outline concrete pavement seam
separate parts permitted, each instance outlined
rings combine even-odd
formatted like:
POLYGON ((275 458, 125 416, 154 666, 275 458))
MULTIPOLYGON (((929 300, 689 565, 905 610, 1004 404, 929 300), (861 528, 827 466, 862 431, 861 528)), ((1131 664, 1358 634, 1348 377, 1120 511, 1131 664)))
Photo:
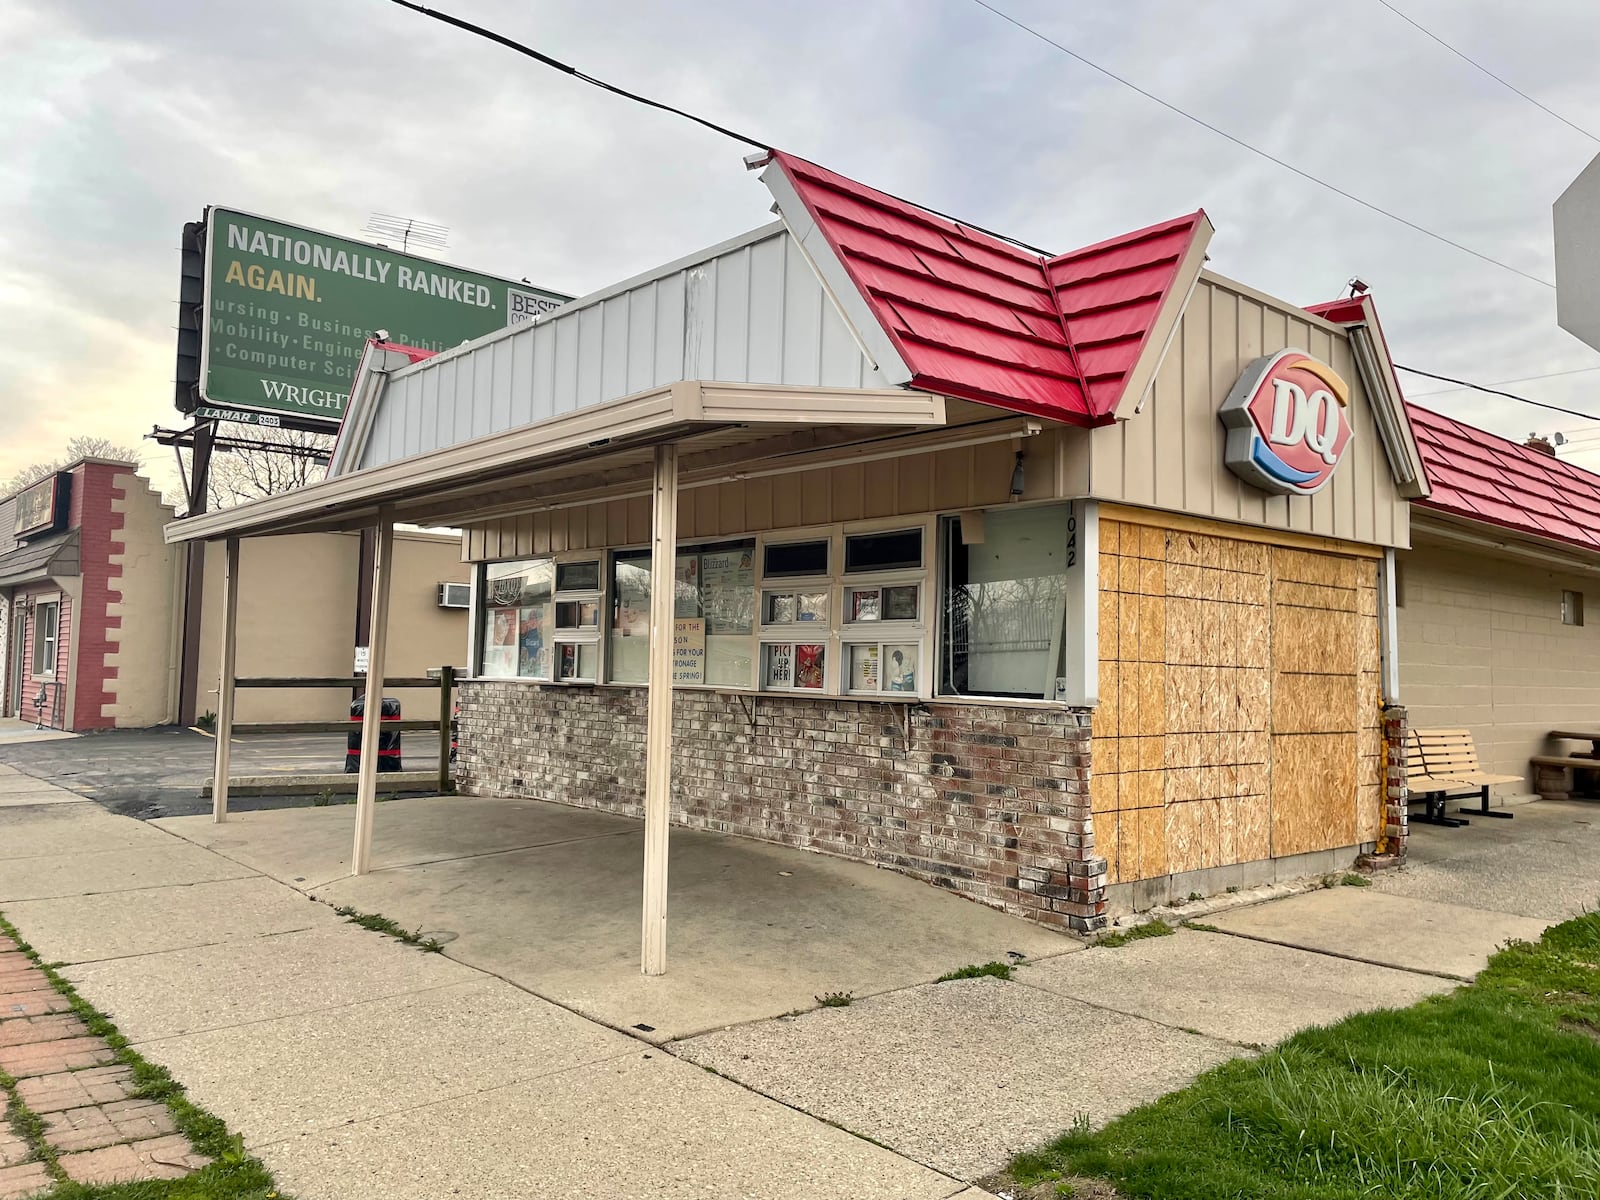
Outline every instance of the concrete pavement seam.
MULTIPOLYGON (((1473 978, 1445 972, 1416 967, 1411 967, 1331 950, 1315 948, 1264 936, 1214 927, 1210 929, 1195 932, 1213 933, 1302 951, 1340 960, 1360 963, 1422 976, 1438 978, 1457 983, 1470 983, 1473 978)), ((1494 910, 1478 910, 1489 912, 1494 910)))
POLYGON ((234 938, 225 938, 212 941, 167 947, 161 950, 153 950, 123 954, 109 955, 100 958, 59 960, 67 967, 86 966, 150 957, 159 954, 211 948, 237 942, 244 942, 277 935, 310 932, 317 926, 305 926, 283 930, 276 930, 234 938))

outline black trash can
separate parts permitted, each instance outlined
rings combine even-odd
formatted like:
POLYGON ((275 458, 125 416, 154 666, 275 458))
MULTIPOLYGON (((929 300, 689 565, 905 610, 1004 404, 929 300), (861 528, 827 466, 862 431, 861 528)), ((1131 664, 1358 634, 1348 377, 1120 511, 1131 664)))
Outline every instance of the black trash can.
MULTIPOLYGON (((377 773, 402 771, 402 756, 401 733, 397 730, 380 730, 377 754, 377 773)), ((358 773, 363 750, 361 729, 358 724, 347 736, 347 749, 344 768, 345 773, 358 773)), ((384 697, 381 703, 380 719, 384 721, 399 720, 402 714, 401 705, 397 698, 384 697)), ((358 697, 350 703, 350 716, 353 723, 364 720, 365 697, 358 697)))

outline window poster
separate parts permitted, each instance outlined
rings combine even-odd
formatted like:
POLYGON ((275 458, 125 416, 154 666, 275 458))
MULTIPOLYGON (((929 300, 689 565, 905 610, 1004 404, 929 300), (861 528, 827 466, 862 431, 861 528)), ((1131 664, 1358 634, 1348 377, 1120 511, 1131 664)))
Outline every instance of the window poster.
POLYGON ((916 620, 918 613, 918 585, 887 586, 883 593, 883 620, 916 620))
POLYGON ((700 573, 700 555, 691 553, 676 555, 674 573, 674 616, 680 618, 693 618, 701 616, 700 573))
POLYGON ((752 601, 754 593, 754 550, 750 547, 740 547, 731 550, 702 553, 699 557, 702 610, 707 622, 707 632, 711 634, 750 634, 752 626, 752 601))
POLYGON ((915 692, 917 687, 916 676, 917 646, 913 645, 893 645, 885 647, 887 663, 885 669, 885 690, 895 692, 915 692))
POLYGON ((793 594, 783 593, 768 593, 766 599, 766 612, 765 619, 767 624, 792 624, 796 618, 796 599, 793 594))
POLYGON ((559 666, 559 678, 565 680, 579 678, 578 649, 577 644, 567 643, 559 646, 560 659, 559 666))
POLYGON ((700 618, 687 619, 679 618, 674 623, 672 681, 674 685, 698 685, 705 683, 706 621, 700 618))
POLYGON ((855 645, 851 647, 851 690, 866 691, 877 691, 881 689, 880 680, 880 647, 875 645, 855 645))
POLYGON ((488 626, 483 665, 484 675, 494 677, 514 677, 517 673, 518 613, 517 608, 497 608, 488 610, 488 626))
POLYGON ((794 647, 789 644, 772 644, 764 647, 765 655, 765 668, 764 687, 776 689, 786 689, 794 687, 793 656, 794 647))
POLYGON ((822 690, 824 681, 824 661, 825 647, 821 645, 811 645, 801 644, 794 647, 795 655, 794 687, 803 689, 822 690))
POLYGON ((522 606, 516 610, 518 614, 518 656, 517 675, 526 678, 548 679, 550 675, 550 653, 547 628, 548 620, 547 606, 543 604, 522 606))
POLYGON ((851 591, 851 609, 850 620, 855 621, 875 621, 880 619, 880 592, 876 589, 857 589, 851 591))

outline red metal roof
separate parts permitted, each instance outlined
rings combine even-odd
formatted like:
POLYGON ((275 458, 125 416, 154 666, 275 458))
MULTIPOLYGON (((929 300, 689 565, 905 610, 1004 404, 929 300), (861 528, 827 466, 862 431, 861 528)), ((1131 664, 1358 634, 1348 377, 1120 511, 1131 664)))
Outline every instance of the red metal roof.
POLYGON ((374 348, 401 353, 414 364, 436 355, 437 351, 430 350, 394 342, 380 341, 373 339, 370 343, 374 348))
POLYGON ((781 166, 811 217, 912 373, 913 386, 1087 427, 1109 423, 1205 217, 1202 211, 1054 258, 1042 256, 846 178, 793 155, 775 152, 772 160, 781 166))
POLYGON ((1600 551, 1600 477, 1559 459, 1408 402, 1407 410, 1432 489, 1431 497, 1414 502, 1426 508, 1595 551, 1600 551))

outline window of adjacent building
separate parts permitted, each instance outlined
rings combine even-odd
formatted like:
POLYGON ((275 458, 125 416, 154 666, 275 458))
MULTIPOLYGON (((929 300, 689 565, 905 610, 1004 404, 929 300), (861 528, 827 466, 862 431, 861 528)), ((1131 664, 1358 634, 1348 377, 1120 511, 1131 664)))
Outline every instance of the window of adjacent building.
POLYGON ((1583 592, 1579 591, 1565 590, 1562 594, 1562 623, 1571 626, 1584 626, 1583 592))
POLYGON ((943 621, 939 650, 940 688, 946 694, 1040 699, 1053 696, 1062 658, 1068 590, 1068 567, 1076 533, 1070 504, 988 511, 983 521, 982 542, 963 541, 959 518, 944 519, 941 541, 944 558, 943 621))
MULTIPOLYGON (((556 563, 547 559, 486 564, 485 570, 482 633, 482 675, 491 678, 521 678, 550 681, 555 666, 555 605, 556 563)), ((593 602, 598 612, 598 595, 593 602)))
POLYGON ((55 674, 59 625, 59 601, 41 603, 35 606, 32 675, 36 677, 49 677, 55 674))

